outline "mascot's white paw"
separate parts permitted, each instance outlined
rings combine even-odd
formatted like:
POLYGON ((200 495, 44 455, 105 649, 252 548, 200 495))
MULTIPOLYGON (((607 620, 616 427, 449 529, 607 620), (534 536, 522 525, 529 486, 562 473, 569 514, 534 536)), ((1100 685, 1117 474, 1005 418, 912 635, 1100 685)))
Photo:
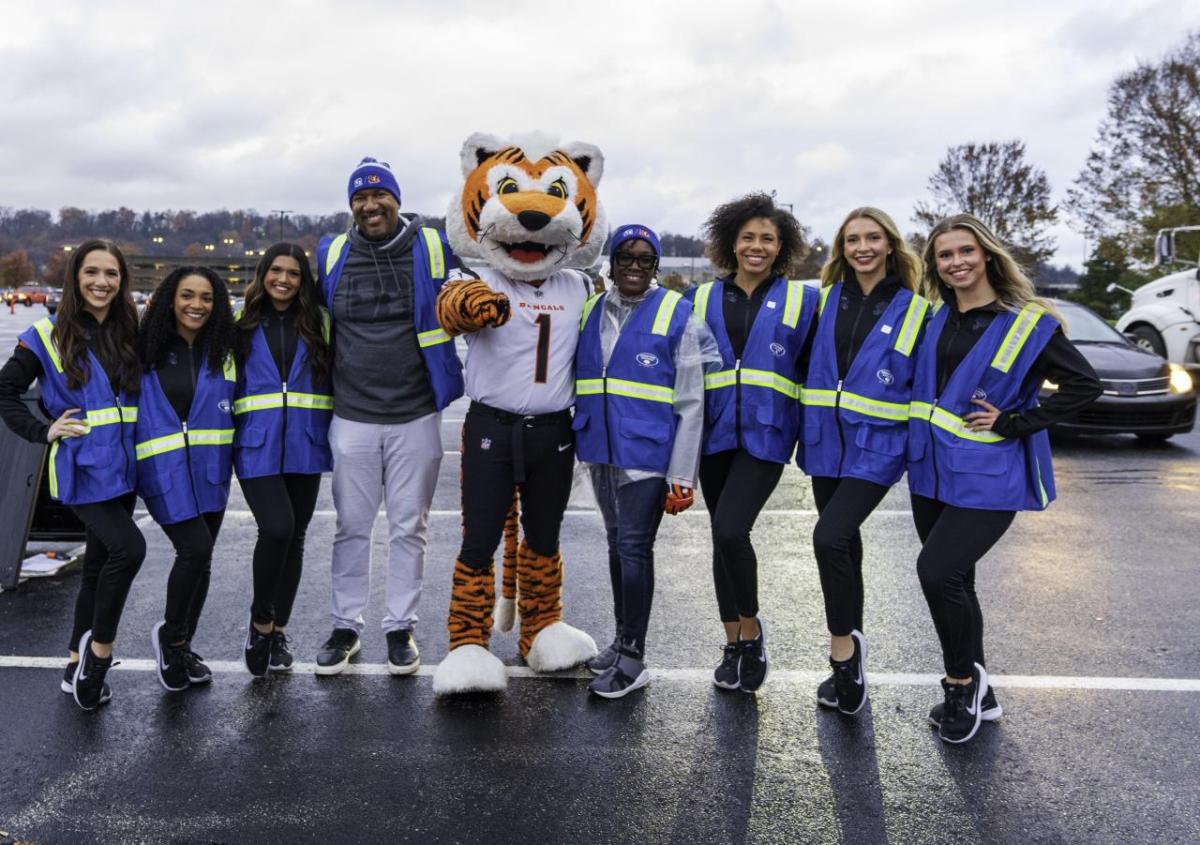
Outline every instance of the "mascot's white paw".
POLYGON ((552 672, 566 669, 579 665, 597 654, 597 646, 592 637, 585 632, 560 621, 551 624, 537 634, 525 659, 529 667, 536 672, 552 672))
POLYGON ((506 674, 504 664, 485 648, 473 644, 459 647, 451 651, 438 666, 433 675, 433 692, 439 696, 465 693, 501 691, 506 688, 506 674))
POLYGON ((513 629, 516 618, 516 601, 512 599, 500 598, 494 612, 494 630, 502 632, 508 632, 513 629))

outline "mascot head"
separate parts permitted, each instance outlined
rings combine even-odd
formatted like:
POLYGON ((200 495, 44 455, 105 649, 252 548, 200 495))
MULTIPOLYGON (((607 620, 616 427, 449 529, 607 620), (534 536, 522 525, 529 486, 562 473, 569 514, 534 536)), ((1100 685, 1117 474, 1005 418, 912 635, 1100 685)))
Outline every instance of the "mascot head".
POLYGON ((514 279, 541 280, 560 268, 588 268, 597 258, 607 235, 606 219, 595 190, 603 173, 603 156, 595 145, 583 143, 556 145, 538 136, 509 141, 478 132, 467 139, 460 154, 464 183, 459 197, 452 201, 447 216, 447 232, 452 249, 461 257, 482 259, 514 279))

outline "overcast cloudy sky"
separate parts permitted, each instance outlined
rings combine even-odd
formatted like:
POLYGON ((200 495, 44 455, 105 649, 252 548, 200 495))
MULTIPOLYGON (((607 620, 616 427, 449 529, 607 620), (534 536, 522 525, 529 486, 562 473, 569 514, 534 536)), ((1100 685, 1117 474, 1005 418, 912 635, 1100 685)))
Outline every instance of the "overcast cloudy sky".
MULTIPOLYGON (((1023 138, 1032 161, 1047 172, 1059 202, 1084 161, 1104 110, 1107 87, 1116 75, 1177 45, 1200 17, 1200 0, 1022 0, 985 4, 946 0, 891 2, 563 2, 306 2, 104 3, 39 0, 4 4, 0 37, 0 205, 17 207, 250 208, 322 213, 344 209, 346 175, 363 154, 390 160, 402 187, 406 209, 441 215, 458 186, 458 149, 472 130, 506 133, 540 129, 564 139, 595 142, 607 156, 601 195, 613 224, 635 220, 665 230, 694 234, 713 205, 751 189, 773 189, 817 235, 828 240, 848 208, 879 204, 910 231, 913 203, 925 197, 926 179, 950 144, 1023 138)), ((1061 224, 1057 261, 1080 264, 1084 240, 1061 224)))

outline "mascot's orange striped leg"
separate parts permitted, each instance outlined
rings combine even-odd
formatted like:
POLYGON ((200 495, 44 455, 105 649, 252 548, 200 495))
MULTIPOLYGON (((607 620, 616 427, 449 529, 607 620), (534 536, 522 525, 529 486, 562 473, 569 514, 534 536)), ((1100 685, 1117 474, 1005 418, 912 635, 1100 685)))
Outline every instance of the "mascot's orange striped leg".
POLYGON ((493 620, 492 613, 495 600, 495 588, 493 567, 489 566, 486 570, 478 570, 459 560, 455 563, 448 623, 449 639, 449 648, 453 650, 463 645, 475 645, 488 648, 493 620))
POLYGON ((519 546, 517 559, 519 585, 518 607, 521 624, 519 648, 521 654, 532 669, 541 672, 565 669, 578 665, 596 655, 597 649, 595 642, 588 634, 564 623, 562 619, 562 597, 563 567, 561 554, 557 552, 551 556, 540 555, 523 541, 519 546))
POLYGON ((519 492, 514 488, 512 504, 506 518, 503 535, 503 562, 501 582, 501 599, 495 612, 495 629, 504 632, 511 631, 515 622, 518 581, 517 555, 519 534, 519 492))

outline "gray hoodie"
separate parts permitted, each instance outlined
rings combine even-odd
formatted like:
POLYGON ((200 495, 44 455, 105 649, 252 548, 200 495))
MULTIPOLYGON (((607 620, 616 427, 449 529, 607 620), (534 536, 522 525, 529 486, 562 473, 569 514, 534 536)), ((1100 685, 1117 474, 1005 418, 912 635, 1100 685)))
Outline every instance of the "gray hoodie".
POLYGON ((347 420, 381 424, 404 423, 436 411, 436 405, 419 345, 414 320, 413 246, 422 222, 418 215, 401 215, 398 233, 388 241, 369 241, 353 225, 349 233, 349 251, 333 300, 335 366, 333 372, 334 414, 347 420))

